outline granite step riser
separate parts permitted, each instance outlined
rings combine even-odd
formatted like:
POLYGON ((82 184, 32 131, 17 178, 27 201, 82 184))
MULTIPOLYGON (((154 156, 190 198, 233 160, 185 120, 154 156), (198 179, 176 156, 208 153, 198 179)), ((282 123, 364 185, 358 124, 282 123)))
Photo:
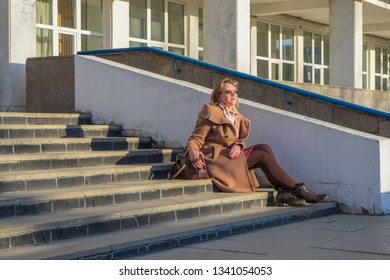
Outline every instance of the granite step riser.
POLYGON ((24 160, 0 163, 0 172, 13 171, 47 170, 54 169, 60 169, 80 167, 105 166, 112 165, 120 165, 143 164, 151 163, 170 162, 174 161, 177 154, 177 153, 165 153, 129 155, 119 156, 114 156, 88 157, 78 158, 58 159, 24 160))
POLYGON ((58 117, 54 118, 46 117, 35 117, 13 116, 2 116, 0 112, 0 125, 10 125, 14 124, 19 125, 19 124, 42 125, 60 124, 69 125, 80 125, 91 124, 91 122, 92 124, 91 117, 73 117, 69 118, 65 117, 64 118, 58 117))
POLYGON ((0 206, 0 218, 6 218, 29 215, 37 215, 41 214, 80 208, 89 208, 102 206, 115 205, 134 202, 144 202, 154 200, 192 195, 213 192, 213 184, 206 184, 204 185, 197 185, 179 186, 170 188, 149 190, 145 187, 145 191, 132 191, 130 187, 125 193, 125 191, 118 193, 108 194, 103 189, 102 194, 96 193, 93 196, 87 195, 81 191, 78 197, 69 198, 45 199, 41 199, 37 198, 31 201, 33 199, 15 199, 3 202, 3 206, 0 206))
POLYGON ((0 194, 2 193, 18 191, 29 191, 49 189, 92 185, 118 182, 144 180, 161 179, 166 179, 170 168, 169 166, 164 166, 166 167, 157 168, 153 170, 137 171, 127 171, 109 172, 85 176, 79 175, 65 177, 38 179, 31 179, 8 181, 0 181, 0 194))
POLYGON ((125 216, 117 215, 110 219, 96 221, 92 221, 84 224, 77 220, 74 225, 61 225, 61 223, 52 226, 48 229, 39 229, 38 225, 32 230, 28 228, 24 234, 19 229, 17 234, 5 236, 0 238, 0 249, 7 249, 25 246, 34 246, 68 239, 84 237, 130 229, 135 228, 144 227, 157 224, 173 222, 182 220, 199 218, 211 215, 218 215, 236 211, 261 207, 265 207, 268 203, 266 198, 261 199, 257 198, 236 202, 230 202, 198 207, 194 207, 183 209, 178 209, 162 210, 157 213, 151 213, 138 216, 125 216))
POLYGON ((25 138, 23 139, 32 138, 63 138, 67 137, 71 138, 94 137, 115 137, 120 135, 121 131, 120 129, 94 129, 70 128, 66 129, 58 128, 50 129, 52 128, 46 128, 43 126, 42 128, 20 129, 4 129, 0 127, 0 139, 8 139, 25 138))
POLYGON ((94 141, 90 143, 87 142, 83 143, 57 143, 35 144, 6 145, 0 145, 0 155, 25 154, 52 152, 64 152, 87 151, 111 151, 126 150, 147 149, 152 147, 152 142, 129 142, 125 141, 121 142, 117 141, 110 142, 106 141, 98 142, 100 141, 94 141))
POLYGON ((85 253, 81 252, 75 255, 60 255, 56 257, 47 259, 58 260, 67 260, 71 259, 78 260, 112 260, 128 258, 137 256, 180 247, 193 245, 202 242, 215 240, 231 236, 265 229, 275 227, 322 217, 335 214, 337 213, 337 207, 318 210, 305 214, 294 214, 276 217, 271 216, 267 219, 261 219, 257 221, 248 221, 237 224, 227 224, 217 227, 200 229, 193 232, 178 234, 178 236, 172 237, 168 236, 154 240, 147 240, 139 242, 128 243, 126 246, 113 246, 105 252, 85 253))

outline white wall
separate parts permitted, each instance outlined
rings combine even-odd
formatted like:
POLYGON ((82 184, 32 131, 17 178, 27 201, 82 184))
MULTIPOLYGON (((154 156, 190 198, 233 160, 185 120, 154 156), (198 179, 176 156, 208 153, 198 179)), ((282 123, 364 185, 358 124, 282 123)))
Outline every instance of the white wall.
MULTIPOLYGON (((390 175, 388 171, 390 166, 390 139, 359 132, 333 125, 244 100, 240 100, 240 111, 252 120, 252 132, 247 144, 266 143, 272 146, 281 165, 298 181, 303 181, 314 190, 327 192, 332 200, 339 202, 341 210, 346 213, 390 214, 390 175)), ((176 147, 184 145, 193 128, 198 111, 202 104, 209 102, 210 90, 188 83, 178 81, 137 69, 94 57, 76 56, 75 61, 76 110, 92 112, 95 122, 114 122, 122 125, 127 130, 136 134, 146 134, 152 136, 158 141, 164 141, 167 145, 176 147)))
POLYGON ((260 106, 248 101, 241 105, 240 109, 248 118, 252 119, 252 136, 248 144, 253 144, 260 141, 266 143, 271 144, 281 165, 285 167, 289 174, 298 181, 303 181, 318 192, 325 191, 330 197, 338 202, 341 210, 348 213, 362 213, 379 214, 383 211, 390 212, 390 196, 386 198, 390 189, 389 173, 390 147, 390 139, 364 133, 316 120, 264 106, 260 106))
POLYGON ((76 110, 92 112, 94 121, 101 123, 115 122, 123 125, 131 134, 152 136, 159 141, 163 141, 170 146, 183 145, 186 141, 194 126, 198 108, 209 100, 208 89, 188 83, 175 81, 152 73, 113 62, 102 63, 100 59, 92 57, 75 56, 75 64, 76 110))

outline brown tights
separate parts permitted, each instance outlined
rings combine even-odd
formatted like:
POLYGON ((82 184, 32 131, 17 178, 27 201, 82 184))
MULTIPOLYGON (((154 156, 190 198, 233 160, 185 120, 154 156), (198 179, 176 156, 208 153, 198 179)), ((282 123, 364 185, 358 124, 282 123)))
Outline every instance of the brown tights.
POLYGON ((288 190, 292 190, 296 186, 296 182, 281 168, 276 159, 270 146, 263 144, 259 144, 254 146, 254 148, 249 155, 247 159, 247 163, 249 170, 254 169, 260 167, 264 173, 268 180, 275 188, 282 187, 288 190))

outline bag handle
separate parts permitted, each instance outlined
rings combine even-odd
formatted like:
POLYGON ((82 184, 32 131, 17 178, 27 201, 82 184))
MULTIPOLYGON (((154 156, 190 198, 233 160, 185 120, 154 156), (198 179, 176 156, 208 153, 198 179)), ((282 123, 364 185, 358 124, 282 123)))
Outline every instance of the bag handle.
POLYGON ((182 171, 186 166, 187 164, 188 163, 184 164, 172 177, 169 173, 168 180, 170 180, 175 179, 182 171))
MULTIPOLYGON (((190 161, 189 156, 187 158, 188 153, 187 152, 189 151, 186 151, 185 154, 186 159, 186 163, 173 175, 171 176, 170 172, 168 175, 168 180, 171 180, 176 178, 184 169, 187 165, 188 164, 192 164, 200 160, 202 160, 202 158, 200 157, 192 161, 190 161)), ((204 156, 211 154, 211 152, 207 154, 204 156)))

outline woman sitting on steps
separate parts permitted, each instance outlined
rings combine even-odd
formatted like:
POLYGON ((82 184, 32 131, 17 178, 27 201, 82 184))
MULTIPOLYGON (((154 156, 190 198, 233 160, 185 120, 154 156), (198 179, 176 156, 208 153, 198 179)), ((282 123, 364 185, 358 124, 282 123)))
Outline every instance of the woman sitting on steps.
POLYGON ((249 135, 251 122, 237 111, 238 103, 238 81, 225 78, 216 84, 211 95, 210 104, 204 104, 199 113, 194 130, 187 143, 186 150, 193 166, 200 170, 206 168, 209 176, 219 189, 226 192, 253 192, 259 185, 254 173, 254 169, 259 167, 277 192, 276 205, 281 206, 285 203, 291 206, 302 206, 306 203, 317 203, 328 198, 326 194, 317 194, 305 187, 304 183, 297 183, 279 165, 270 146, 263 144, 259 144, 246 148, 245 141, 249 135))

